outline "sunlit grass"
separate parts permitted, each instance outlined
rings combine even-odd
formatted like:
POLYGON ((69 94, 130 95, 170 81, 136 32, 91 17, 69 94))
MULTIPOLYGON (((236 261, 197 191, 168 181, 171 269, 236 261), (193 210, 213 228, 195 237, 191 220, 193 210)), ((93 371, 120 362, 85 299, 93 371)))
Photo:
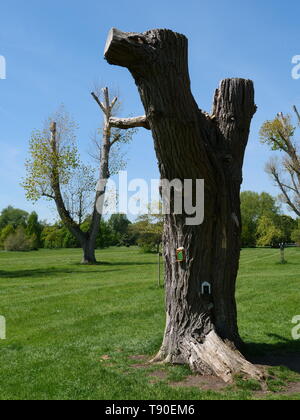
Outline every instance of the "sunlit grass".
MULTIPOLYGON (((135 355, 145 355, 149 357, 157 351, 161 342, 164 328, 164 290, 157 287, 157 256, 142 254, 135 248, 117 248, 98 251, 98 258, 104 264, 96 266, 82 266, 78 264, 81 256, 79 250, 42 251, 29 253, 0 253, 0 314, 7 318, 7 340, 0 342, 0 399, 210 399, 254 399, 253 390, 240 388, 221 392, 204 391, 194 388, 174 388, 169 386, 168 381, 182 378, 189 372, 183 367, 167 367, 167 379, 152 384, 148 377, 152 367, 131 368, 135 362, 129 358, 135 355), (108 360, 102 360, 103 355, 108 356, 108 360)), ((299 298, 300 272, 300 249, 290 249, 285 253, 289 264, 279 265, 279 250, 242 250, 240 273, 237 290, 240 330, 250 353, 300 351, 299 341, 293 341, 291 337, 291 319, 300 312, 299 298)))

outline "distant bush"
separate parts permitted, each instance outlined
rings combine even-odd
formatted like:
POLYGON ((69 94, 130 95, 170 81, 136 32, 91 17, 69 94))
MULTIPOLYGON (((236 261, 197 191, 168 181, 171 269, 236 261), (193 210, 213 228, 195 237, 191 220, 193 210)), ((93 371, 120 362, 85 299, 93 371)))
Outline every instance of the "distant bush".
POLYGON ((153 233, 144 233, 138 238, 137 243, 143 253, 155 253, 159 252, 159 248, 161 241, 161 235, 160 235, 153 233))
POLYGON ((292 233, 292 240, 298 245, 296 246, 300 246, 300 230, 299 228, 295 230, 292 233))
POLYGON ((20 227, 13 233, 12 233, 5 239, 4 244, 4 249, 7 251, 30 251, 34 249, 36 249, 36 238, 34 237, 27 236, 25 231, 24 228, 20 227))
POLYGON ((4 249, 4 244, 5 242, 8 237, 9 236, 15 233, 15 230, 13 226, 9 224, 1 230, 0 237, 0 248, 3 249, 4 249))

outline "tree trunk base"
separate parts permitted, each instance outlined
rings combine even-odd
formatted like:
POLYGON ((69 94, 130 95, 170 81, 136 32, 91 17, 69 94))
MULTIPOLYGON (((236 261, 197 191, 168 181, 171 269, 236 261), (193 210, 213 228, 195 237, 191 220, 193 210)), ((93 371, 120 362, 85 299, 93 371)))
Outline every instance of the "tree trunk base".
POLYGON ((82 245, 83 253, 81 264, 84 265, 97 265, 97 262, 95 252, 95 245, 90 240, 82 245))
POLYGON ((260 382, 265 379, 265 374, 260 368, 252 364, 245 359, 241 353, 226 343, 212 330, 206 337, 202 343, 190 337, 184 338, 181 343, 180 348, 180 355, 165 354, 163 348, 150 363, 156 363, 167 364, 171 363, 176 364, 188 364, 193 372, 203 375, 210 375, 219 377, 226 383, 233 383, 236 376, 240 375, 247 379, 254 379, 260 382))
POLYGON ((81 262, 82 265, 97 265, 99 264, 96 259, 95 255, 89 256, 84 255, 81 262))
POLYGON ((90 261, 90 260, 83 259, 81 262, 81 265, 98 265, 99 263, 98 264, 97 260, 90 261))

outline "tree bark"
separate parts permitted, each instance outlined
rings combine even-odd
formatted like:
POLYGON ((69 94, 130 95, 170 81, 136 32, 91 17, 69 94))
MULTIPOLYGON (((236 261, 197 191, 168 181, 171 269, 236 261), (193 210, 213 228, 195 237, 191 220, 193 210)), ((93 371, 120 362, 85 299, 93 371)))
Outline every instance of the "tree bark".
POLYGON ((111 117, 109 121, 111 126, 112 127, 124 129, 128 129, 140 127, 150 130, 150 126, 145 115, 140 117, 130 118, 115 118, 111 117))
POLYGON ((170 214, 166 218, 164 240, 166 275, 166 300, 167 322, 162 348, 154 361, 189 364, 193 370, 205 374, 216 374, 229 383, 237 373, 258 379, 262 378, 262 372, 247 361, 238 350, 243 345, 238 331, 235 295, 236 278, 239 266, 241 229, 240 192, 244 154, 248 139, 251 120, 256 110, 253 84, 250 80, 230 79, 222 81, 215 95, 212 115, 208 115, 199 109, 191 92, 188 68, 188 41, 184 36, 168 30, 152 30, 142 34, 134 33, 125 33, 113 28, 109 35, 105 50, 105 57, 110 64, 119 65, 128 68, 136 82, 152 133, 162 179, 172 180, 179 179, 205 179, 205 222, 198 226, 187 226, 186 221, 187 215, 170 214), (176 249, 185 247, 186 262, 176 263, 176 249), (211 294, 202 294, 203 282, 211 283, 211 294))
POLYGON ((95 242, 93 241, 91 241, 91 239, 87 237, 85 241, 84 241, 82 245, 83 251, 83 256, 81 264, 85 265, 96 264, 97 262, 95 252, 95 247, 96 249, 95 242))
MULTIPOLYGON (((65 205, 61 191, 59 170, 56 165, 53 165, 51 177, 51 187, 53 191, 54 196, 52 198, 54 199, 58 213, 63 223, 72 235, 74 236, 84 249, 88 240, 87 234, 82 231, 79 224, 76 223, 71 216, 65 205)), ((55 160, 58 159, 57 140, 57 127, 55 122, 52 122, 50 126, 51 138, 51 147, 53 155, 55 160)))

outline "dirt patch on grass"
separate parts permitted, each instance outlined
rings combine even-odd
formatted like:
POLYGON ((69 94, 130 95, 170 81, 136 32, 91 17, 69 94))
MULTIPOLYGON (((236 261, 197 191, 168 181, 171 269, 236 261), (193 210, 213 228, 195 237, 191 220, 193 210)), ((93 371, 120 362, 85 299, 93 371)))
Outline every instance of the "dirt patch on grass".
POLYGON ((148 356, 142 355, 134 355, 129 357, 130 360, 137 362, 138 361, 143 362, 145 363, 137 363, 132 365, 131 367, 134 368, 139 369, 148 367, 149 360, 150 360, 148 356))
POLYGON ((269 395, 278 396, 278 398, 281 396, 292 396, 296 394, 300 395, 300 382, 294 382, 286 385, 283 390, 275 392, 271 391, 257 391, 253 394, 259 399, 262 397, 269 395))
POLYGON ((150 359, 147 357, 149 356, 141 355, 132 355, 134 356, 129 356, 129 359, 132 360, 136 361, 141 360, 141 361, 150 359))
POLYGON ((153 378, 150 381, 151 384, 154 384, 160 381, 161 380, 166 380, 168 376, 167 372, 161 370, 157 370, 149 374, 150 378, 153 378))
POLYGON ((202 390, 211 390, 218 391, 223 390, 228 386, 225 382, 218 378, 213 376, 205 376, 195 375, 193 376, 188 376, 187 378, 180 382, 174 382, 169 384, 170 386, 175 387, 194 387, 199 388, 202 390))
POLYGON ((300 394, 300 382, 294 382, 296 383, 291 383, 287 385, 286 390, 285 388, 284 392, 280 392, 281 395, 287 395, 300 394))

